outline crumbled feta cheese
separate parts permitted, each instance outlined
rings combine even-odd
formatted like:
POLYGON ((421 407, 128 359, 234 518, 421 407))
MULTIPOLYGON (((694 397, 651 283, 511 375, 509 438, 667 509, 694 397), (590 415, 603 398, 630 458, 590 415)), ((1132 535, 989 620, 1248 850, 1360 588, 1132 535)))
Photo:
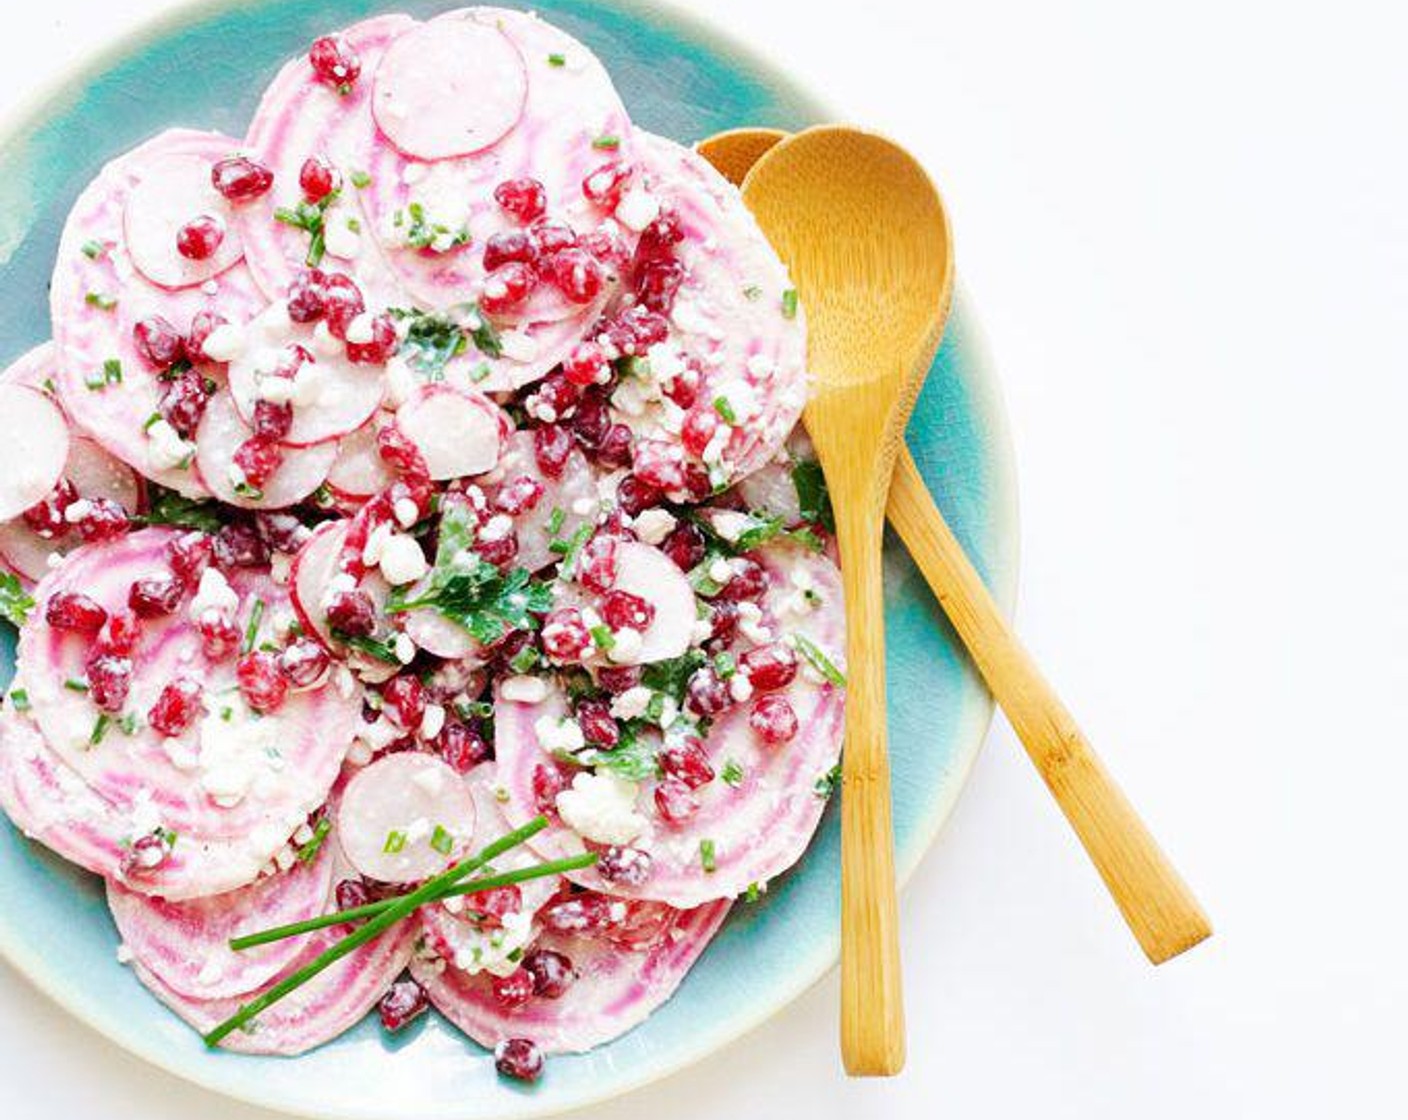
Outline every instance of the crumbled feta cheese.
POLYGON ((540 678, 528 675, 516 675, 504 679, 500 686, 500 698, 509 701, 533 704, 541 702, 547 696, 547 686, 545 681, 540 678))
POLYGON ((87 499, 80 498, 67 506, 63 512, 64 521, 69 524, 78 524, 93 512, 93 503, 87 499))
POLYGON ((364 311, 356 316, 348 325, 345 334, 345 340, 348 344, 363 345, 371 343, 374 339, 374 317, 369 313, 364 311))
POLYGON ((206 357, 217 363, 228 363, 236 360, 245 354, 248 343, 248 336, 245 327, 232 323, 224 323, 215 327, 203 342, 202 349, 206 357))
POLYGON ((736 511, 716 511, 711 518, 712 527, 723 539, 731 543, 736 542, 749 527, 752 519, 747 514, 736 511))
POLYGON ((534 361, 538 356, 540 347, 536 339, 524 330, 501 332, 500 343, 502 355, 512 361, 526 364, 534 361))
POLYGON ((651 508, 643 511, 635 518, 634 529, 641 540, 652 545, 659 545, 677 525, 677 519, 664 508, 651 508))
POLYGON ((591 773, 583 772, 574 777, 571 788, 561 791, 556 798, 556 808, 563 821, 585 839, 604 844, 627 844, 638 837, 648 824, 646 818, 634 810, 638 786, 612 773, 591 773))
POLYGON ((194 443, 184 440, 165 419, 154 421, 147 429, 147 440, 146 456, 149 467, 159 471, 188 468, 195 451, 194 443))
POLYGON ((732 698, 739 703, 743 703, 752 698, 754 690, 750 680, 743 673, 738 673, 729 678, 729 691, 732 698))
POLYGON ((404 358, 398 355, 393 357, 386 363, 384 377, 386 388, 386 402, 389 407, 398 408, 410 398, 419 384, 418 378, 404 358))
POLYGON ((432 703, 426 705, 419 730, 422 738, 426 740, 434 740, 443 729, 446 721, 446 711, 442 705, 432 703))
POLYGON ((772 641, 772 631, 762 623, 763 613, 760 607, 755 603, 745 601, 738 604, 738 631, 747 639, 757 645, 772 641))
POLYGON ((722 462, 724 452, 733 434, 733 428, 728 424, 720 422, 715 429, 700 456, 701 460, 707 464, 717 464, 722 462))
POLYGON ((505 514, 496 514, 485 523, 478 534, 480 542, 496 542, 504 539, 512 532, 513 524, 511 518, 505 514))
POLYGON ((393 651, 398 660, 403 664, 409 664, 416 657, 416 646, 408 634, 398 632, 393 643, 393 651))
POLYGON ((660 212, 660 202, 656 196, 640 185, 634 185, 623 194, 614 212, 617 221, 626 228, 635 232, 640 232, 658 217, 660 212))
POLYGON ((614 643, 608 652, 608 658, 615 663, 633 663, 639 657, 643 642, 641 632, 627 626, 613 632, 614 643))
POLYGON ((346 219, 332 221, 330 214, 324 224, 324 242, 327 255, 344 260, 352 260, 359 254, 361 246, 361 236, 357 231, 353 230, 346 219))
POLYGON ((716 558, 710 565, 707 571, 708 576, 713 582, 723 585, 731 581, 734 575, 734 570, 726 558, 716 558))
POLYGON ((634 719, 644 715, 653 694, 651 689, 638 685, 628 689, 615 698, 611 704, 610 713, 613 718, 620 720, 634 719))
POLYGON ((116 951, 116 959, 118 963, 124 965, 130 963, 134 958, 134 954, 125 942, 118 945, 116 951))
POLYGON ((408 497, 399 497, 393 504, 393 514, 399 524, 404 528, 411 528, 419 519, 419 508, 416 502, 408 497))
POLYGON ((362 552, 362 563, 369 568, 379 564, 386 545, 394 531, 389 524, 383 522, 377 524, 368 536, 362 552))
POLYGON ((188 617, 193 621, 199 621, 206 611, 211 610, 233 614, 239 607, 239 597, 221 572, 211 564, 203 571, 195 594, 191 599, 188 609, 188 617))
POLYGON ((341 351, 342 343, 332 332, 325 320, 320 320, 314 329, 311 340, 313 353, 320 357, 334 357, 341 351))
POLYGON ((395 587, 414 582, 424 576, 429 569, 429 565, 418 541, 405 534, 391 533, 383 544, 379 564, 383 576, 395 587))
POLYGON ((423 767, 411 779, 412 784, 432 798, 437 797, 443 792, 445 783, 445 771, 439 767, 423 767))
POLYGON ((543 750, 551 754, 561 752, 572 753, 582 748, 586 743, 580 726, 575 719, 550 715, 545 715, 535 721, 534 728, 538 741, 543 750))

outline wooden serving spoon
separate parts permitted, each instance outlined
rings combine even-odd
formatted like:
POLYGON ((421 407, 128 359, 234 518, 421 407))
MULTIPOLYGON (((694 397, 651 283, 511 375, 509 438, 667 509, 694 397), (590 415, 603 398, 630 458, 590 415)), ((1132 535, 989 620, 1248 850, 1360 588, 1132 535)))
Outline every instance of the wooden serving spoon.
MULTIPOLYGON (((1158 965, 1199 943, 1212 933, 1207 916, 1090 746, 1077 724, 1016 637, 937 508, 907 448, 899 454, 888 500, 888 515, 1070 823, 1150 961, 1158 965)), ((697 145, 700 153, 736 185, 741 185, 756 162, 788 135, 775 129, 741 129, 715 135, 697 145)))

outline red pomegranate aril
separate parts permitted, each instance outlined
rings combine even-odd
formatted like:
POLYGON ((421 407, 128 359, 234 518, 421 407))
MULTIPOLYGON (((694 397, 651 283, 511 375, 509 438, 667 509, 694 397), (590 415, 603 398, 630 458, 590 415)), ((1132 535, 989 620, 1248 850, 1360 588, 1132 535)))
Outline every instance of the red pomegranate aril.
POLYGON ((370 323, 370 337, 367 341, 347 342, 346 351, 348 359, 355 364, 376 365, 385 365, 395 353, 399 342, 394 320, 389 314, 382 314, 373 318, 370 323))
POLYGON ((501 486, 494 500, 495 508, 501 512, 513 516, 518 516, 537 507, 544 493, 544 488, 541 482, 529 476, 519 476, 501 486))
POLYGON ((353 320, 365 311, 365 299, 360 289, 352 279, 340 273, 329 273, 324 276, 322 288, 325 316, 329 331, 336 337, 345 341, 347 330, 353 320))
POLYGON ((647 852, 636 848, 613 846, 600 853, 596 869, 603 880, 625 887, 641 887, 648 881, 653 871, 653 860, 647 852))
POLYGON ((290 432, 293 420, 293 411, 291 402, 277 402, 261 399, 255 403, 252 427, 256 435, 268 440, 277 441, 284 439, 290 432))
POLYGON ((202 377, 192 369, 166 384, 157 408, 163 418, 181 436, 188 439, 193 437, 205 412, 209 399, 202 377))
POLYGON ((523 958, 523 967, 532 977, 535 994, 548 999, 559 999, 571 986, 577 975, 570 958, 560 952, 546 949, 532 949, 523 958))
POLYGON ((534 457, 540 471, 548 478, 556 479, 561 477, 572 450, 572 439, 566 428, 556 424, 543 424, 534 429, 534 457))
POLYGON ((501 315, 520 307, 538 286, 538 274, 532 265, 516 261, 511 261, 497 267, 486 276, 479 302, 480 308, 489 315, 501 315))
POLYGON ((658 313, 636 303, 620 312, 606 325, 605 332, 608 341, 623 355, 644 356, 651 345, 663 342, 668 338, 670 329, 668 320, 658 313))
POLYGON ((521 222, 527 224, 537 220, 545 213, 547 206, 546 189, 540 181, 529 177, 503 181, 495 188, 494 196, 500 207, 521 222))
POLYGON ((493 539, 480 539, 475 546, 475 550, 483 561, 502 568, 507 566, 518 556, 519 542, 516 531, 510 531, 503 536, 493 539))
POLYGON ((86 595, 76 592, 57 592, 48 599, 45 609, 45 620, 52 628, 89 636, 97 635, 109 616, 105 609, 86 595))
POLYGON ((361 62, 358 53, 342 35, 329 35, 317 39, 311 44, 308 56, 313 72, 320 81, 335 88, 340 92, 346 93, 357 80, 361 71, 361 62))
POLYGON ((100 653, 90 659, 86 667, 86 676, 89 687, 89 698, 99 710, 112 714, 121 712, 126 702, 132 682, 133 664, 129 658, 109 653, 100 653))
POLYGON ((587 541, 579 557, 574 577, 584 588, 599 593, 604 593, 612 588, 617 577, 617 540, 613 537, 598 533, 587 541))
POLYGON ((288 554, 295 553, 311 535, 311 530, 305 527, 298 515, 273 511, 257 511, 254 516, 255 529, 263 543, 272 551, 288 554))
POLYGON ((276 710, 284 703, 288 690, 288 683, 281 671, 277 653, 265 650, 256 650, 242 656, 236 664, 236 677, 239 689, 246 703, 257 712, 266 714, 276 710))
POLYGON ((181 256, 192 261, 201 261, 211 259, 219 249, 225 238, 225 227, 221 220, 211 215, 200 215, 180 227, 176 234, 176 249, 181 256))
POLYGON ((165 686, 148 712, 148 724, 161 735, 170 737, 179 735, 191 725, 201 708, 202 685, 192 678, 184 677, 172 681, 165 686))
POLYGON ((197 530, 190 530, 168 542, 166 549, 167 561, 176 577, 189 587, 194 587, 211 560, 214 542, 210 536, 197 530))
POLYGON ((426 708, 426 697, 424 687, 417 677, 404 673, 393 678, 384 685, 381 694, 383 711, 397 726, 406 731, 413 732, 420 727, 426 708))
POLYGON ((560 664, 569 664, 581 662, 592 648, 592 639, 581 612, 573 606, 552 611, 545 617, 541 638, 544 653, 552 660, 560 664))
POLYGON ((131 585, 128 596, 128 605, 139 618, 152 618, 172 614, 179 608, 186 591, 184 584, 173 576, 140 578, 131 585))
POLYGON ((637 297, 642 305, 654 311, 668 315, 673 308, 684 277, 684 267, 674 260, 649 263, 637 275, 635 286, 637 297))
POLYGON ((601 613, 604 620, 612 630, 631 629, 643 632, 653 621, 656 613, 654 606, 642 597, 620 590, 611 590, 602 598, 601 613))
POLYGON ((593 386, 581 394, 571 421, 572 433, 578 443, 590 451, 597 450, 609 432, 612 424, 609 401, 605 392, 593 386))
POLYGON ((618 161, 613 161, 599 166, 587 175, 582 182, 582 193, 589 201, 608 209, 614 209, 621 196, 622 192, 632 175, 631 165, 618 161))
POLYGON ((664 395, 683 410, 688 410, 696 404, 701 376, 697 368, 691 365, 671 378, 663 387, 664 395))
POLYGON ((704 560, 707 553, 707 543, 703 531, 692 522, 682 522, 673 529, 660 544, 661 549, 683 572, 689 572, 704 560))
POLYGON ((279 654, 280 668, 292 687, 300 689, 311 688, 324 679, 331 663, 330 655, 320 643, 306 638, 300 638, 289 644, 279 654))
POLYGON ((454 721, 446 723, 434 740, 434 749, 443 760, 459 773, 465 774, 492 757, 492 752, 481 733, 467 724, 454 721))
POLYGON ((661 212, 642 232, 635 251, 634 262, 638 268, 651 262, 672 260, 675 255, 675 248, 684 238, 684 232, 677 214, 667 210, 661 212))
POLYGON ((483 265, 486 271, 491 273, 503 265, 510 263, 518 263, 528 265, 534 264, 538 257, 538 246, 528 232, 517 230, 510 230, 493 234, 487 240, 483 255, 483 265))
POLYGON ((552 282, 569 301, 578 304, 590 304, 601 292, 605 279, 603 270, 597 259, 583 249, 571 248, 557 253, 551 258, 550 265, 552 282))
POLYGON ((576 719, 587 744, 606 750, 612 750, 618 746, 620 739, 620 730, 616 721, 611 715, 609 702, 599 699, 584 699, 578 703, 576 710, 576 719))
POLYGON ((601 931, 611 924, 611 900, 605 896, 594 892, 585 892, 550 903, 539 914, 545 928, 561 933, 575 934, 601 931))
POLYGON ((708 718, 716 716, 732 706, 733 700, 727 685, 712 667, 705 667, 696 671, 687 682, 685 697, 685 707, 696 715, 708 718))
POLYGON ((750 649, 738 658, 738 670, 747 677, 756 692, 770 692, 786 687, 795 679, 798 669, 796 653, 789 647, 778 642, 750 649))
POLYGON ((640 666, 611 666, 602 668, 598 671, 597 679, 600 686, 612 695, 619 695, 640 684, 643 672, 640 666))
POLYGON ((298 273, 290 284, 287 295, 288 312, 291 320, 303 324, 319 321, 326 313, 326 275, 319 269, 308 269, 298 273))
POLYGON ((757 562, 747 557, 741 557, 731 561, 733 575, 719 593, 722 598, 736 602, 759 599, 767 589, 766 573, 757 562))
POLYGON ((556 813, 556 795, 568 786, 564 776, 556 766, 540 764, 534 767, 531 778, 531 785, 535 806, 540 813, 556 813))
POLYGON ((389 466, 406 477, 421 478, 428 478, 428 466, 423 455, 417 446, 393 423, 381 427, 377 432, 377 445, 378 455, 389 466))
POLYGON ((284 454, 278 443, 269 437, 257 435, 244 441, 236 450, 233 456, 233 463, 242 473, 245 484, 257 490, 262 489, 282 464, 284 454))
POLYGON ((495 976, 491 982, 491 991, 494 998, 502 1007, 512 1010, 525 1006, 534 996, 536 984, 534 976, 522 966, 506 976, 495 976))
POLYGON ((620 479, 617 490, 617 503, 624 512, 633 517, 637 516, 645 510, 661 504, 662 496, 660 488, 652 484, 636 473, 620 479))
POLYGON ((185 356, 185 343, 183 337, 167 319, 158 315, 139 320, 133 327, 134 344, 139 354, 154 370, 167 370, 185 356))
POLYGON ((559 371, 550 374, 540 382, 525 404, 529 415, 535 416, 546 423, 550 423, 567 414, 577 403, 582 395, 581 389, 570 382, 559 371), (546 415, 544 410, 550 410, 553 415, 546 415))
POLYGON ((705 404, 694 408, 687 412, 683 420, 680 435, 681 442, 688 453, 696 458, 702 458, 720 425, 720 417, 711 404, 705 404))
POLYGON ((601 346, 592 341, 583 341, 576 346, 563 364, 563 375, 575 385, 584 386, 607 382, 610 377, 610 365, 601 346))
POLYGON ((579 240, 580 246, 605 265, 612 269, 620 269, 628 262, 629 250, 619 229, 614 222, 597 228, 582 235, 579 240))
POLYGON ((520 1038, 502 1039, 494 1048, 495 1067, 498 1073, 512 1079, 527 1082, 536 1082, 541 1076, 544 1065, 544 1057, 537 1045, 529 1039, 520 1038))
POLYGON ((374 633, 376 626, 376 608, 370 596, 360 588, 338 592, 329 603, 326 613, 327 622, 331 629, 341 635, 349 637, 369 637, 374 633))
POLYGON ((240 645, 242 634, 228 613, 214 608, 203 611, 197 621, 197 629, 201 637, 202 649, 208 660, 217 663, 223 661, 235 653, 240 645))
POLYGON ((113 498, 97 497, 88 500, 86 512, 75 524, 84 542, 95 542, 111 540, 124 534, 131 528, 131 522, 126 512, 113 498))
POLYGON ((247 157, 236 155, 221 160, 213 165, 211 175, 213 186, 225 199, 233 203, 246 202, 263 195, 272 187, 274 177, 272 171, 247 157))
POLYGON ((373 893, 361 879, 344 879, 337 883, 334 894, 336 906, 339 911, 353 909, 374 902, 373 893))
POLYGON ((556 219, 543 218, 534 222, 530 230, 530 234, 540 259, 551 257, 567 249, 575 247, 578 242, 577 236, 569 225, 556 219))
POLYGON ((765 743, 776 746, 790 742, 797 734, 799 725, 796 713, 789 701, 779 694, 763 695, 755 701, 749 713, 749 725, 765 743))
POLYGON ((409 978, 394 982, 378 1002, 378 1014, 384 1029, 392 1033, 399 1032, 429 1009, 429 1000, 425 990, 414 980, 409 978))
POLYGON ((727 645, 737 633, 739 618, 738 603, 717 597, 710 606, 709 619, 711 627, 710 640, 727 645))
POLYGON ((340 185, 338 172, 328 161, 319 156, 313 156, 304 161, 300 169, 299 183, 305 199, 311 203, 316 203, 324 199, 340 185))
POLYGON ((67 508, 79 499, 76 489, 68 479, 61 478, 52 492, 45 498, 22 513, 22 519, 28 528, 45 539, 55 539, 63 536, 70 530, 66 515, 67 508))
POLYGON ((658 814, 667 824, 680 825, 691 819, 698 810, 699 803, 690 787, 682 781, 673 777, 667 777, 657 785, 653 795, 658 814))
POLYGON ((99 634, 98 646, 105 652, 126 656, 132 653, 140 636, 140 622, 130 610, 119 609, 111 613, 99 634))
POLYGON ((682 488, 688 496, 688 500, 699 503, 714 494, 714 486, 707 469, 700 464, 686 463, 683 467, 683 475, 682 488))
POLYGON ((698 789, 714 779, 715 772, 704 749, 702 741, 692 735, 680 742, 673 743, 662 749, 659 755, 660 764, 666 773, 682 782, 691 789, 698 789))
POLYGON ((606 470, 619 469, 628 469, 632 466, 634 457, 634 435, 627 425, 619 423, 611 426, 595 453, 596 462, 606 470))
POLYGON ((237 521, 225 526, 216 535, 213 545, 213 559, 219 567, 227 569, 242 567, 262 567, 268 563, 269 553, 253 524, 246 521, 237 521))

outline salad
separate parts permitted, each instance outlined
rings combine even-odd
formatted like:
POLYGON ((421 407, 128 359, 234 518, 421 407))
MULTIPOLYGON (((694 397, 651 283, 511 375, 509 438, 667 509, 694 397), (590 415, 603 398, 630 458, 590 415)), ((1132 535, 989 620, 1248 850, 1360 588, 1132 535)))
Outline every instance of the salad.
POLYGON ((733 189, 696 153, 634 127, 600 63, 580 42, 528 13, 480 6, 419 21, 385 14, 318 39, 274 77, 244 138, 172 128, 108 163, 72 207, 51 283, 52 337, 0 375, 0 610, 20 629, 15 674, 0 710, 0 805, 23 833, 105 880, 123 965, 213 1047, 292 1056, 334 1038, 374 1010, 397 1032, 433 1005, 516 1079, 536 1080, 548 1054, 589 1050, 631 1029, 671 996, 738 900, 754 901, 805 852, 835 781, 844 714, 844 612, 823 478, 797 425, 806 394, 806 322, 785 270, 733 189))

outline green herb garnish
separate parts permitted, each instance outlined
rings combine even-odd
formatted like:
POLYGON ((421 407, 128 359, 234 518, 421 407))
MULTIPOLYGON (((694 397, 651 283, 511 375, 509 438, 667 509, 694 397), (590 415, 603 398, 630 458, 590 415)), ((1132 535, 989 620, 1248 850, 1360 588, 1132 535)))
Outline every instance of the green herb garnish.
POLYGON ((699 853, 701 866, 706 873, 713 873, 716 869, 716 845, 712 839, 704 838, 699 842, 699 853))
POLYGON ((16 627, 23 626, 30 611, 35 607, 35 601, 25 590, 17 577, 11 572, 0 572, 0 615, 16 627))
POLYGON ((110 311, 116 308, 118 302, 116 298, 105 293, 95 292, 88 292, 85 296, 85 303, 89 306, 104 311, 110 311))
POLYGON ((470 243, 472 239, 468 228, 463 226, 455 231, 443 223, 428 221, 423 204, 411 201, 405 209, 410 218, 410 224, 404 229, 404 242, 409 248, 446 252, 470 243))
POLYGON ((309 246, 305 261, 308 267, 316 267, 322 263, 326 252, 325 233, 327 211, 340 196, 340 191, 334 190, 316 202, 300 201, 294 208, 282 207, 275 209, 274 216, 277 221, 303 231, 309 235, 309 246))
POLYGON ((720 773, 720 777, 725 784, 735 788, 741 785, 746 775, 742 766, 735 758, 730 758, 725 761, 720 773))
POLYGON ((91 260, 97 260, 103 257, 107 253, 107 248, 102 242, 95 239, 92 239, 85 242, 81 247, 81 251, 85 257, 91 260))
POLYGON ((349 179, 353 186, 358 189, 364 189, 371 184, 372 178, 369 173, 363 170, 353 170, 349 175, 349 179))
POLYGON ((558 68, 562 67, 566 65, 566 56, 560 53, 550 53, 547 57, 547 61, 550 66, 558 68))
POLYGON ((97 718, 92 729, 88 740, 90 746, 95 746, 99 744, 105 736, 110 724, 110 718, 107 713, 100 713, 97 718))
POLYGON ((331 818, 321 817, 314 827, 312 837, 297 850, 296 856, 299 861, 305 864, 311 863, 317 856, 332 828, 331 818))
POLYGON ((90 690, 87 682, 76 678, 68 678, 63 683, 63 687, 71 691, 82 693, 86 693, 90 690))
POLYGON ((396 854, 402 852, 407 842, 407 835, 404 831, 396 830, 391 830, 387 835, 382 852, 389 854, 396 854))
POLYGON ((16 688, 11 691, 10 696, 10 702, 15 711, 22 712, 30 710, 31 704, 27 691, 22 688, 16 688))
POLYGON ((265 609, 265 602, 260 598, 256 598, 253 603, 243 639, 241 653, 249 653, 254 647, 265 609))
POLYGON ((446 315, 396 308, 391 311, 392 315, 408 324, 399 353, 411 367, 425 374, 431 380, 441 380, 450 361, 464 352, 468 344, 468 339, 463 329, 446 315))
POLYGON ((737 423, 737 418, 730 401, 727 397, 722 395, 715 398, 713 402, 713 406, 718 415, 728 424, 733 425, 737 423))
POLYGON ((816 797, 823 800, 830 799, 842 777, 842 766, 838 763, 818 778, 813 785, 813 792, 816 797))
POLYGON ((835 532, 835 522, 825 478, 820 464, 814 460, 800 460, 792 466, 791 476, 798 498, 800 510, 804 520, 819 524, 829 532, 835 532))
POLYGON ((148 483, 149 507, 147 513, 138 515, 134 519, 145 525, 170 525, 215 534, 223 527, 223 522, 217 512, 218 506, 213 502, 192 500, 174 491, 148 483))
POLYGON ((797 633, 792 636, 795 646, 804 657, 827 681, 842 688, 846 682, 845 676, 817 645, 804 635, 797 633))
POLYGON ((794 289, 787 289, 782 293, 781 307, 783 318, 790 320, 795 319, 798 309, 798 292, 794 289))
POLYGON ((430 839, 430 847, 441 854, 447 856, 451 853, 454 844, 453 835, 441 825, 437 824, 430 839))

